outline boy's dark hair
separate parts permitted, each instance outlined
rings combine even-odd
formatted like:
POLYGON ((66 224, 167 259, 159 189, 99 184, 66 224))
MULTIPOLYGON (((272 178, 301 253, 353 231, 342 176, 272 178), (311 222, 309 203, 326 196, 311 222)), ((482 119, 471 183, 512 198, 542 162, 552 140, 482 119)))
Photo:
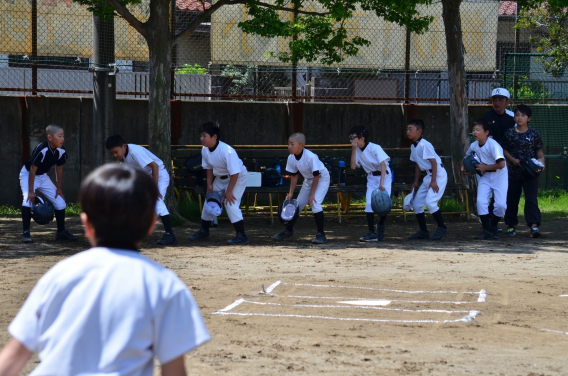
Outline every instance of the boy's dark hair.
POLYGON ((416 118, 409 120, 407 123, 407 125, 413 125, 419 130, 425 131, 424 130, 425 126, 423 121, 421 119, 416 118))
POLYGON ((479 119, 474 121, 473 126, 474 126, 478 125, 482 127, 484 131, 487 131, 491 132, 492 128, 492 124, 487 121, 484 119, 479 119))
POLYGON ((116 147, 120 147, 126 144, 126 141, 119 135, 114 135, 109 137, 108 137, 105 143, 105 146, 107 150, 109 150, 116 147))
POLYGON ((124 164, 110 163, 96 169, 87 176, 81 184, 80 195, 81 210, 86 213, 96 232, 96 246, 129 249, 136 249, 136 245, 146 236, 154 218, 155 212, 155 206, 158 196, 158 189, 152 178, 143 171, 124 164))
POLYGON ((199 133, 203 133, 204 132, 208 134, 212 137, 217 134, 217 139, 219 139, 220 135, 220 128, 218 124, 214 122, 209 121, 201 125, 199 129, 199 133))
POLYGON ((368 144, 369 142, 369 138, 370 134, 369 130, 366 127, 359 125, 352 127, 349 132, 349 135, 354 134, 355 134, 359 137, 364 137, 365 139, 365 143, 368 144))
POLYGON ((532 117, 532 110, 529 106, 520 104, 522 105, 517 105, 514 112, 515 112, 519 111, 520 113, 525 115, 528 117, 532 117))

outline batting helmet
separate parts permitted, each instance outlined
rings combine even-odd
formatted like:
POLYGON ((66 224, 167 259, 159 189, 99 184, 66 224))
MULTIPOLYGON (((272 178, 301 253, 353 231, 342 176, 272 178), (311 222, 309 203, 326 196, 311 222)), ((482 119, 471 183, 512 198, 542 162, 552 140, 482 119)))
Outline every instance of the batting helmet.
POLYGON ((533 178, 538 178, 541 172, 543 171, 543 167, 541 163, 537 164, 538 161, 533 158, 528 160, 524 162, 523 167, 523 172, 522 170, 523 177, 530 179, 533 178))
POLYGON ((375 189, 372 193, 371 204, 372 211, 381 216, 386 215, 391 212, 392 206, 392 201, 387 191, 382 191, 379 189, 375 189))
POLYGON ((282 204, 278 207, 278 215, 281 222, 283 224, 286 226, 290 226, 294 224, 298 218, 300 213, 298 200, 294 199, 288 200, 284 200, 282 204))
POLYGON ((222 212, 222 207, 220 194, 217 192, 213 191, 212 193, 207 192, 206 197, 205 210, 210 214, 216 217, 218 217, 222 212))
POLYGON ((45 202, 41 197, 37 196, 36 197, 35 203, 32 205, 31 210, 32 217, 36 223, 41 225, 45 225, 53 221, 54 215, 54 208, 51 202, 47 200, 45 202))
POLYGON ((476 156, 475 153, 472 153, 463 158, 463 164, 464 168, 468 173, 472 174, 476 174, 480 176, 483 175, 481 171, 476 170, 476 165, 481 163, 480 162, 476 156))

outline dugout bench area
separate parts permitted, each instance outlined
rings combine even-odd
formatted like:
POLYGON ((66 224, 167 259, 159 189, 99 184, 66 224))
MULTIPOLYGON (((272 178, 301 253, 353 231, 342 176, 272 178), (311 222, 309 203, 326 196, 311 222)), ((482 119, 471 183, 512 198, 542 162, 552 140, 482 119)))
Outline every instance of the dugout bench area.
MULTIPOLYGON (((360 168, 350 170, 351 147, 347 145, 309 145, 308 149, 315 153, 331 169, 332 179, 326 200, 323 205, 326 215, 336 216, 341 224, 342 217, 364 216, 365 203, 353 203, 355 196, 364 200, 366 189, 366 173, 360 168), (346 165, 346 182, 344 186, 338 186, 332 174, 338 175, 338 160, 344 160, 346 165)), ((256 218, 269 215, 272 222, 277 215, 278 207, 289 191, 290 177, 286 175, 285 167, 288 156, 287 145, 233 145, 248 171, 262 171, 273 166, 276 159, 281 161, 283 178, 282 185, 254 187, 247 187, 241 202, 243 216, 256 218)), ((174 184, 178 200, 185 195, 189 195, 198 201, 201 212, 206 188, 205 173, 190 172, 186 166, 189 159, 195 165, 201 154, 202 145, 172 145, 172 157, 174 184)), ((388 148, 384 151, 391 157, 390 164, 393 170, 393 183, 392 188, 393 208, 391 215, 403 215, 405 222, 408 214, 402 206, 403 199, 410 191, 414 180, 415 164, 409 160, 410 152, 409 148, 388 148)), ((468 220, 470 212, 467 192, 470 188, 465 184, 456 184, 450 171, 445 192, 462 192, 463 202, 464 210, 441 212, 445 214, 465 214, 468 220)), ((448 172, 452 164, 451 157, 440 156, 448 172)), ((302 180, 301 175, 296 188, 296 193, 300 191, 302 180)))

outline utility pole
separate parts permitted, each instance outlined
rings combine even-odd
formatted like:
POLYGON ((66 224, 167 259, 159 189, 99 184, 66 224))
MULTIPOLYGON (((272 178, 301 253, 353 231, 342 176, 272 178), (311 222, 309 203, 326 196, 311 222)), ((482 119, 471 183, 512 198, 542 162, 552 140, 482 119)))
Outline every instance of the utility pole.
POLYGON ((115 75, 116 71, 115 64, 114 23, 114 19, 104 20, 93 14, 93 66, 91 69, 93 73, 93 126, 92 131, 93 168, 104 163, 106 159, 106 151, 104 145, 106 139, 114 129, 115 121, 116 83, 115 75))

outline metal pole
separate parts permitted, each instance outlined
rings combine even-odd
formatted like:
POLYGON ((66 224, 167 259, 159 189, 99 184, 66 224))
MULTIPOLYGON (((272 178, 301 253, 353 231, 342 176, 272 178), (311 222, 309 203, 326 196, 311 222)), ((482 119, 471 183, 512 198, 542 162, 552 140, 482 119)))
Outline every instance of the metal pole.
POLYGON ((104 163, 107 154, 104 147, 104 142, 114 128, 115 122, 116 85, 115 72, 116 74, 114 51, 115 51, 114 40, 114 19, 105 20, 93 15, 93 59, 94 65, 92 69, 93 73, 93 120, 92 137, 94 158, 93 162, 94 166, 104 163))
MULTIPOLYGON (((175 68, 177 64, 177 43, 172 48, 172 59, 171 76, 170 95, 170 99, 175 99, 175 68)), ((170 5, 170 31, 172 36, 176 35, 176 0, 171 0, 170 5)))
POLYGON ((404 98, 404 102, 405 104, 409 104, 410 86, 410 77, 409 73, 410 65, 410 49, 411 37, 411 33, 407 27, 406 32, 406 36, 405 59, 405 75, 404 98))
MULTIPOLYGON (((297 62, 298 61, 294 60, 292 66, 292 81, 291 85, 292 91, 291 96, 292 94, 292 101, 295 102, 297 101, 297 62)), ((294 6, 293 21, 295 24, 297 17, 298 13, 297 4, 298 3, 294 2, 294 6)), ((298 35, 294 33, 293 37, 293 41, 296 41, 298 39, 298 35)))
POLYGON ((32 81, 31 83, 32 93, 33 96, 37 95, 37 0, 31 0, 31 59, 32 81))

